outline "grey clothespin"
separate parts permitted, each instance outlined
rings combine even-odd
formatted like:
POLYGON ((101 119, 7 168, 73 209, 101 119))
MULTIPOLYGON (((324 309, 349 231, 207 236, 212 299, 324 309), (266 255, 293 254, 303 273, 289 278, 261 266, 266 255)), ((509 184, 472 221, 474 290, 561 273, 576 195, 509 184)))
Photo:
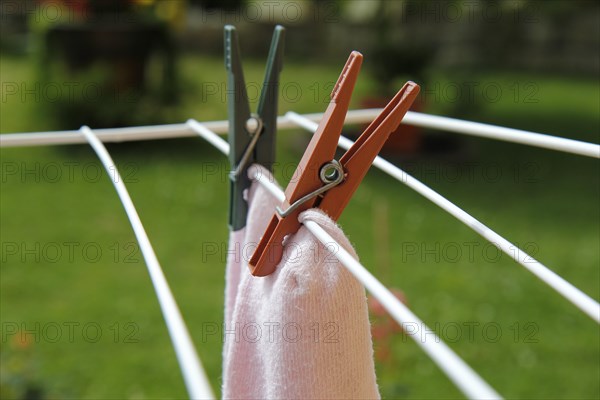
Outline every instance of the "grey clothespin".
POLYGON ((242 67, 237 33, 234 26, 228 25, 224 27, 225 39, 225 65, 228 72, 227 90, 230 152, 229 157, 231 166, 230 179, 230 217, 229 224, 232 230, 239 230, 245 226, 248 208, 247 202, 243 199, 243 193, 250 185, 250 181, 247 175, 247 168, 253 163, 258 163, 271 170, 274 162, 275 152, 275 137, 277 122, 279 75, 282 68, 283 56, 283 42, 285 29, 279 25, 275 27, 268 57, 264 81, 256 114, 251 114, 242 67))

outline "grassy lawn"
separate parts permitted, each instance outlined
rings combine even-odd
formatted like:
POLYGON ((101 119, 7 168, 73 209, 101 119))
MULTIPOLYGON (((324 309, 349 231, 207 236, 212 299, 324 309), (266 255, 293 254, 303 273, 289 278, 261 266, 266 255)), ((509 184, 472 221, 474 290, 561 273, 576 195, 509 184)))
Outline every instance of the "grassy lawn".
MULTIPOLYGON (((2 330, 2 398, 11 398, 27 387, 39 387, 47 398, 184 398, 186 394, 169 338, 139 249, 115 192, 91 149, 85 146, 2 149, 1 231, 2 255, 0 298, 2 330), (24 343, 14 331, 33 330, 24 343)), ((404 291, 411 309, 444 338, 456 351, 506 398, 599 398, 599 327, 504 254, 500 255, 474 232, 409 189, 377 171, 371 171, 339 221, 364 263, 387 285, 404 291)), ((393 160, 596 299, 600 298, 599 166, 597 160, 500 142, 461 136, 458 151, 393 160)), ((227 164, 223 156, 199 138, 108 146, 124 177, 216 391, 220 386, 222 341, 211 329, 222 324, 224 277, 227 236, 227 164)), ((469 80, 501 88, 503 95, 479 94, 459 107, 450 95, 427 94, 426 111, 597 142, 600 138, 598 81, 490 72, 470 75, 469 80)), ((414 343, 400 334, 375 343, 378 350, 389 355, 378 360, 377 369, 382 396, 389 398, 456 398, 462 396, 414 343)), ((182 58, 182 103, 166 111, 165 122, 179 122, 191 117, 201 120, 226 119, 226 104, 222 93, 225 75, 221 59, 182 58)), ((319 112, 326 107, 328 93, 339 72, 338 67, 289 64, 283 70, 280 111, 319 112)), ((54 105, 20 101, 19 96, 5 96, 0 111, 1 133, 69 128, 39 114, 40 107, 50 116, 54 105)), ((285 186, 288 166, 298 161, 309 138, 304 131, 284 131, 279 137, 277 175, 285 186)), ((1 82, 32 82, 36 76, 31 62, 23 58, 1 57, 1 82)), ((361 75, 354 99, 374 93, 375 84, 365 69, 361 75)), ((465 79, 440 73, 433 74, 431 89, 448 87, 465 79)), ((262 82, 263 63, 245 62, 247 82, 262 82)), ((457 137, 453 134, 424 132, 431 141, 457 137)))

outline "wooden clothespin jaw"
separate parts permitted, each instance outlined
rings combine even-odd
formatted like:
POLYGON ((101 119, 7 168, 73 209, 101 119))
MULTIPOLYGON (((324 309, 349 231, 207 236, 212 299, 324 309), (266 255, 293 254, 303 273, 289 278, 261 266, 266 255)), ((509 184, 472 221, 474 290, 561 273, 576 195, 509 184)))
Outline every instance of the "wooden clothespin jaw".
POLYGON ((337 220, 346 206, 390 134, 395 131, 419 92, 419 86, 412 82, 406 83, 375 120, 371 123, 354 144, 338 161, 334 160, 337 145, 363 58, 359 52, 352 52, 332 92, 329 105, 294 174, 294 178, 287 187, 285 193, 286 199, 274 215, 249 262, 251 273, 256 276, 266 276, 273 272, 281 260, 284 249, 283 241, 286 237, 295 233, 301 227, 297 217, 302 211, 314 207, 319 208, 328 214, 333 220, 337 220))
POLYGON ((285 29, 279 25, 275 27, 268 57, 264 81, 258 105, 257 113, 251 113, 242 66, 237 33, 234 26, 228 25, 224 27, 225 51, 225 65, 228 73, 227 88, 230 151, 229 155, 231 170, 229 175, 230 181, 230 203, 229 224, 232 230, 238 230, 245 227, 248 208, 247 202, 244 198, 244 191, 250 187, 250 181, 247 175, 247 168, 254 163, 258 163, 271 170, 275 159, 275 137, 277 122, 279 83, 279 76, 282 69, 284 40, 285 29))

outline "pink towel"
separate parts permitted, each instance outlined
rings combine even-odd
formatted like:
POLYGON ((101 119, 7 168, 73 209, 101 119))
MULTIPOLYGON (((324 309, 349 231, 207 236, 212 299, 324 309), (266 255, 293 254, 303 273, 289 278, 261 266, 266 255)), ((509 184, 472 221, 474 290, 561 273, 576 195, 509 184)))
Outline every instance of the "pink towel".
MULTIPOLYGON (((379 398, 373 359, 373 349, 364 288, 304 226, 287 241, 284 257, 274 273, 266 277, 254 277, 250 275, 247 263, 271 217, 277 200, 259 184, 253 183, 248 193, 249 207, 247 226, 231 234, 226 275, 225 340, 223 352, 223 398, 273 399, 346 398, 379 398)), ((301 214, 299 219, 316 221, 347 250, 356 257, 354 250, 340 228, 329 217, 314 208, 301 214)), ((253 168, 261 168, 261 172, 270 175, 263 167, 253 166, 249 172, 254 173, 253 168)))

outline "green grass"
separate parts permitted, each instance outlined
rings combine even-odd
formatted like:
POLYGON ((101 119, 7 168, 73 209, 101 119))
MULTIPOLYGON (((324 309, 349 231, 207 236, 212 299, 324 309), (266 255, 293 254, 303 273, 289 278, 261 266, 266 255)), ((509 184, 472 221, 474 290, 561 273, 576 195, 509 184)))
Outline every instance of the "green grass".
MULTIPOLYGON (((126 260, 135 238, 107 175, 94 182, 89 174, 101 165, 87 146, 2 149, 1 231, 2 255, 0 304, 2 327, 2 399, 32 383, 42 388, 48 398, 184 398, 186 394, 169 338, 139 250, 126 260), (63 337, 55 343, 43 339, 22 349, 6 331, 16 323, 34 331, 36 322, 49 330, 54 322, 63 327, 63 337), (51 255, 10 255, 6 246, 58 246, 66 252, 66 242, 79 243, 72 260, 64 253, 53 263, 51 255), (50 170, 37 183, 34 175, 6 175, 10 168, 47 168, 58 164, 66 175, 66 162, 73 162, 74 175, 49 182, 50 170), (82 336, 83 325, 101 326, 102 336, 95 342, 82 336), (80 251, 85 244, 102 249, 102 257, 86 256, 80 251), (73 341, 67 337, 67 323, 76 323, 73 341), (126 340, 126 334, 133 332, 134 343, 126 340)), ((389 286, 403 290, 413 311, 448 340, 450 346, 506 398, 599 398, 599 326, 506 256, 483 252, 485 241, 468 228, 409 189, 377 171, 370 172, 339 221, 364 263, 389 286), (458 249, 464 253, 456 261, 452 251, 458 249), (472 338, 465 324, 475 323, 472 338), (503 332, 494 342, 494 326, 503 332), (456 326, 461 327, 459 339, 453 340, 456 326)), ((517 245, 532 251, 536 258, 596 299, 600 298, 599 171, 597 160, 500 142, 462 137, 460 152, 395 161, 517 245), (487 179, 484 171, 501 171, 501 178, 487 179), (455 179, 446 174, 459 168, 466 171, 455 179)), ((150 143, 144 142, 108 146, 118 166, 132 173, 127 185, 192 334, 215 390, 220 386, 222 342, 217 336, 204 334, 208 328, 222 323, 227 210, 226 159, 202 140, 180 139, 150 143)), ((515 102, 511 96, 502 96, 496 104, 480 100, 459 106, 431 100, 426 107, 429 111, 598 142, 599 83, 503 73, 478 73, 468 79, 507 85, 535 81, 538 103, 515 102)), ((399 335, 389 338, 391 358, 376 365, 382 396, 389 398, 457 398, 461 395, 412 340, 399 335)), ((202 94, 209 84, 222 85, 226 76, 220 59, 182 58, 182 82, 186 85, 181 104, 166 111, 165 123, 192 117, 203 120, 225 118, 226 105, 219 95, 202 94)), ((337 79, 338 68, 294 64, 284 66, 282 86, 303 88, 302 96, 282 96, 280 111, 318 112, 324 110, 330 83, 337 79)), ((69 128, 36 116, 41 106, 52 112, 52 104, 34 104, 9 97, 0 108, 1 133, 69 128)), ((285 185, 284 166, 297 162, 309 137, 300 131, 286 131, 279 134, 277 175, 285 185)), ((30 82, 35 79, 32 64, 26 59, 3 57, 0 64, 3 82, 30 82)), ((263 63, 250 61, 245 64, 246 80, 257 83, 262 81, 263 63)), ((364 70, 354 99, 374 93, 375 84, 364 70)), ((440 73, 431 78, 442 85, 461 79, 440 73)), ((427 133, 428 137, 456 135, 427 133)))

